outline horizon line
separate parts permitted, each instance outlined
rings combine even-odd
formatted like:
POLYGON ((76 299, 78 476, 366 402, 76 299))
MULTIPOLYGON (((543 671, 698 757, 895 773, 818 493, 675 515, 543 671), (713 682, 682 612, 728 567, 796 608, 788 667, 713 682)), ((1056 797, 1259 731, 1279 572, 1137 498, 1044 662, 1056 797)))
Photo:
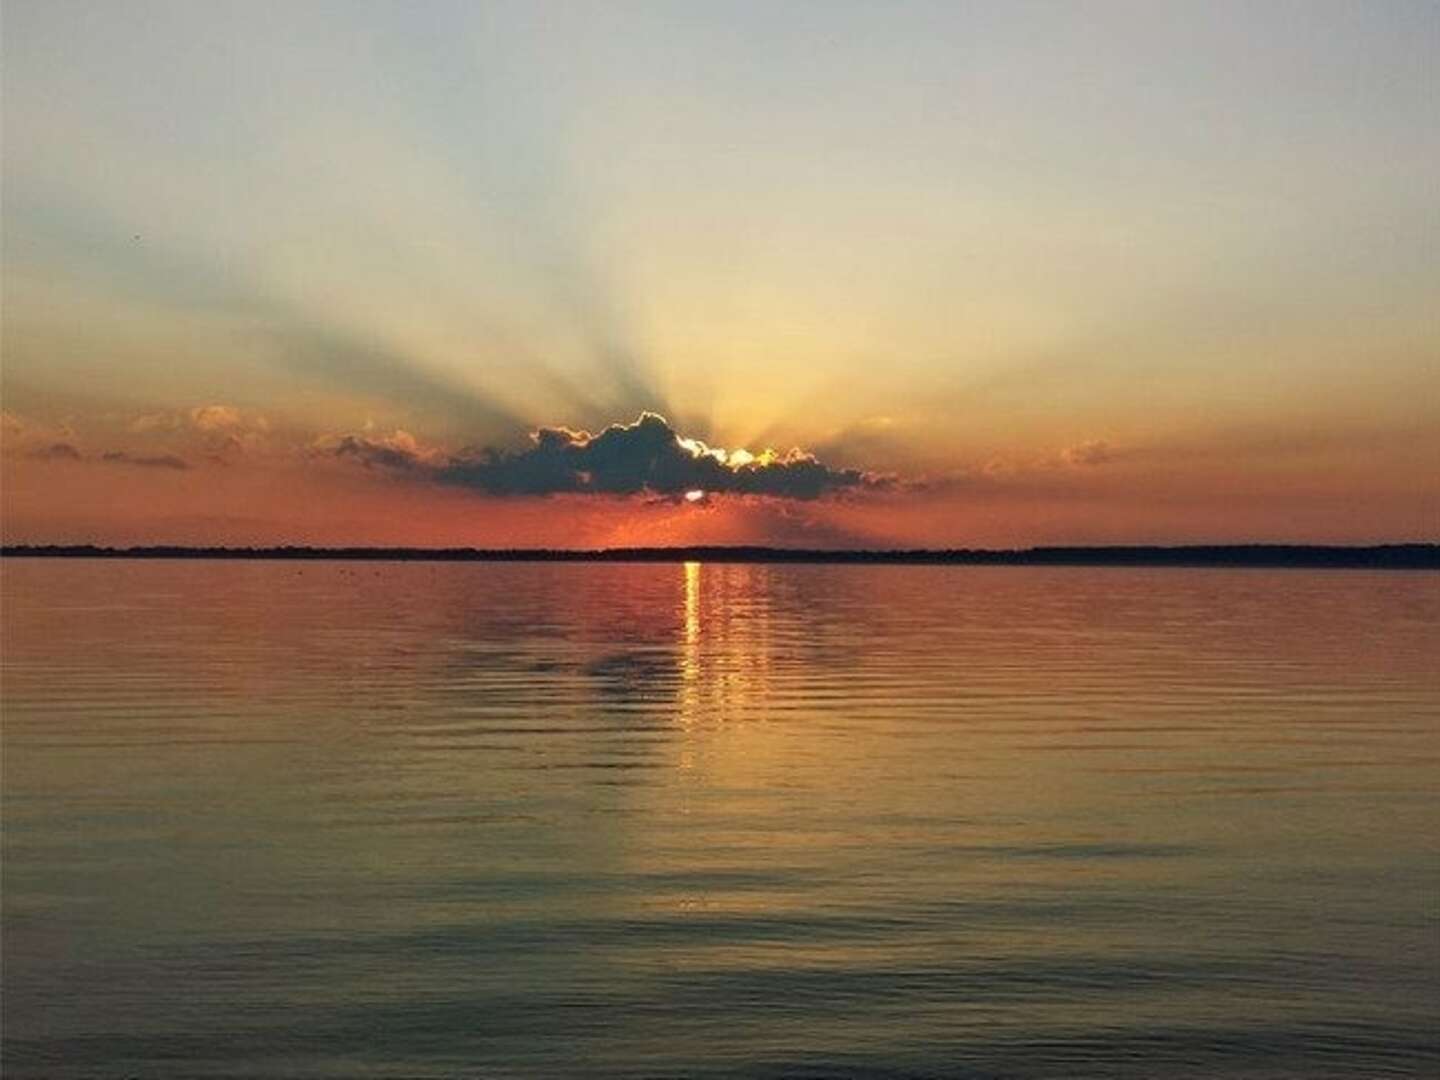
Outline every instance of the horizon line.
POLYGON ((0 557, 41 558, 394 561, 557 562, 681 562, 981 565, 1067 565, 1319 567, 1393 569, 1440 569, 1440 543, 1429 541, 1400 541, 1366 545, 1308 544, 1253 542, 1159 545, 1045 545, 1011 549, 961 548, 899 548, 867 549, 803 548, 762 545, 686 545, 579 549, 380 546, 261 545, 257 546, 156 544, 119 547, 91 544, 0 544, 0 557))

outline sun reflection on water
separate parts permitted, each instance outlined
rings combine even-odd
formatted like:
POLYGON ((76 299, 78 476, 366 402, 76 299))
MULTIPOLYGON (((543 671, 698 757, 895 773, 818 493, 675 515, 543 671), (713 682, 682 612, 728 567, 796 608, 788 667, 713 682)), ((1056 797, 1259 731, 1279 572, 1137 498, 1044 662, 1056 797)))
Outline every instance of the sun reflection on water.
POLYGON ((685 641, 688 661, 694 661, 693 651, 698 645, 700 630, 700 586, 701 564, 697 562, 686 562, 683 565, 684 583, 685 641))
MULTIPOLYGON (((700 608, 701 563, 686 561, 683 565, 683 620, 684 636, 682 645, 680 671, 681 679, 678 720, 681 726, 688 729, 697 722, 700 705, 700 681, 701 677, 700 650, 701 617, 700 608)), ((682 768, 690 768, 693 764, 693 756, 687 750, 680 762, 682 768)))

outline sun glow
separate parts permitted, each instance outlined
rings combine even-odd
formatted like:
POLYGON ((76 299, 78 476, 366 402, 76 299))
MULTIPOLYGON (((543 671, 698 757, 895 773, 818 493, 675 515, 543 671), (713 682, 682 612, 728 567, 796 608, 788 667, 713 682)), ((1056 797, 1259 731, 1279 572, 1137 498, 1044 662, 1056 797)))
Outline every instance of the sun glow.
POLYGON ((693 503, 701 501, 705 498, 705 491, 698 489, 693 489, 685 492, 684 498, 689 502, 693 503))
MULTIPOLYGON (((743 448, 730 451, 723 448, 713 447, 700 440, 676 435, 676 442, 695 458, 709 457, 732 470, 737 470, 750 466, 766 467, 783 459, 775 450, 768 448, 757 454, 743 448)), ((800 453, 794 450, 791 456, 800 453)))
POLYGON ((678 444, 696 458, 705 457, 712 457, 723 465, 727 463, 727 453, 724 449, 710 447, 700 440, 683 437, 676 435, 676 440, 678 444))

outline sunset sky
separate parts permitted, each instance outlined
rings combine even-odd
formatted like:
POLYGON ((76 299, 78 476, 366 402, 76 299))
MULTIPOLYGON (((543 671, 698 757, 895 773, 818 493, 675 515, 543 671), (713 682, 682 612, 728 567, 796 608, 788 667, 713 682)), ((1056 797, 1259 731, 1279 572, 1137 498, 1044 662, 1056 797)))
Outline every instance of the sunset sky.
POLYGON ((1431 2, 751 3, 75 2, 6 0, 3 25, 3 359, 0 510, 6 542, 281 543, 536 546, 751 542, 814 546, 955 546, 1252 540, 1335 542, 1435 539, 1440 532, 1440 83, 1440 7, 1431 2))

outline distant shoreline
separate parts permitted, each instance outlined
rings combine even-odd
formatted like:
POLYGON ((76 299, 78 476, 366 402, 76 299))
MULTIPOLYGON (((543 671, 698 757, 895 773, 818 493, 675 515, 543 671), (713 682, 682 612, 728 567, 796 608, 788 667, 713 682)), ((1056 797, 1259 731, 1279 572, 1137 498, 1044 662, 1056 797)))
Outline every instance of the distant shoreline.
POLYGON ((1011 550, 957 549, 838 550, 779 548, 759 546, 711 546, 620 548, 598 550, 344 547, 205 547, 160 545, 118 548, 83 545, 19 545, 0 547, 0 558, 60 558, 452 562, 789 563, 911 565, 1258 567, 1389 569, 1440 569, 1440 543, 1400 543, 1368 546, 1286 545, 1263 544, 1155 546, 1058 546, 1011 550))

